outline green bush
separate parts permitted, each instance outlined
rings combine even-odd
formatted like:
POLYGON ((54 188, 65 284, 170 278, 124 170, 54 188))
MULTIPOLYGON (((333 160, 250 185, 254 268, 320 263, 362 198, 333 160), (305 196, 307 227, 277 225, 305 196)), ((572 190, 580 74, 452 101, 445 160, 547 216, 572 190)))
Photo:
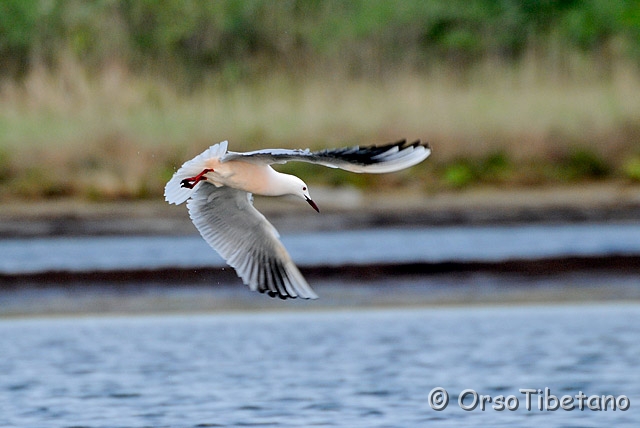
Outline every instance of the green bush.
POLYGON ((602 158, 590 150, 584 149, 576 149, 563 160, 560 165, 562 178, 569 181, 584 179, 595 179, 607 176, 610 172, 610 168, 602 158))
POLYGON ((504 152, 499 151, 490 154, 483 158, 474 160, 468 159, 459 159, 446 166, 442 176, 446 185, 455 188, 463 188, 476 183, 487 183, 496 184, 509 181, 513 174, 513 170, 511 162, 508 157, 504 152))
POLYGON ((5 149, 0 148, 0 183, 6 182, 6 181, 10 180, 13 175, 13 169, 9 152, 5 149))
POLYGON ((626 178, 636 182, 640 182, 640 156, 634 156, 627 160, 623 165, 623 173, 626 178))
POLYGON ((443 177, 446 184, 451 187, 456 188, 461 188, 466 187, 474 182, 477 177, 476 172, 472 165, 467 161, 463 160, 458 160, 445 168, 443 177))

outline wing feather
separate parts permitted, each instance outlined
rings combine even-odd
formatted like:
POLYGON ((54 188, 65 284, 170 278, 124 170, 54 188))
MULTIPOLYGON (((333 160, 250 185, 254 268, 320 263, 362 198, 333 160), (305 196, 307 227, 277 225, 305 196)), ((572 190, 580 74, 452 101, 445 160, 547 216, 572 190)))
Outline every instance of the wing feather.
POLYGON ((405 139, 397 142, 379 146, 367 146, 363 147, 357 146, 334 149, 329 149, 312 152, 308 150, 267 149, 243 153, 229 152, 222 161, 241 160, 249 162, 270 164, 285 163, 289 161, 298 161, 318 164, 333 168, 338 168, 357 173, 386 173, 398 171, 420 163, 430 155, 431 150, 428 144, 419 140, 409 144, 405 139))
POLYGON ((218 187, 206 182, 201 182, 188 200, 187 205, 191 219, 207 243, 221 255, 250 289, 287 299, 297 297, 312 299, 317 297, 297 268, 279 239, 277 231, 259 211, 254 208, 247 192, 227 187, 218 187))

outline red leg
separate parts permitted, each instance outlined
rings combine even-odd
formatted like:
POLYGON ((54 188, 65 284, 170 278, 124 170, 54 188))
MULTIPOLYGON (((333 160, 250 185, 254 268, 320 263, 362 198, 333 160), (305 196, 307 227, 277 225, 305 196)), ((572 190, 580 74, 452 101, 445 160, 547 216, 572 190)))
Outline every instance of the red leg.
POLYGON ((215 170, 211 169, 205 169, 197 175, 196 176, 184 179, 181 182, 181 187, 190 189, 194 188, 197 183, 204 180, 208 180, 207 179, 205 175, 209 172, 213 172, 215 170))

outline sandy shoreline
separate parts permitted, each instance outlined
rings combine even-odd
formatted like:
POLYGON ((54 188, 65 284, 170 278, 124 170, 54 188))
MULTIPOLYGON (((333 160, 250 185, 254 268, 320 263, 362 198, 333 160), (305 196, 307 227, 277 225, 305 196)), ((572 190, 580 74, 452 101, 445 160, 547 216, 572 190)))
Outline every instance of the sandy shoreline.
POLYGON ((363 279, 345 277, 341 280, 310 276, 310 281, 321 298, 312 301, 296 299, 283 301, 252 292, 231 275, 218 281, 202 272, 201 280, 186 279, 170 283, 145 279, 142 283, 116 280, 89 283, 83 280, 67 282, 63 285, 23 282, 18 286, 0 288, 0 318, 20 316, 123 315, 182 313, 212 313, 241 311, 284 310, 347 310, 385 307, 434 307, 456 305, 510 305, 620 302, 640 302, 640 290, 637 285, 637 272, 611 275, 603 272, 566 272, 550 277, 544 275, 532 276, 517 274, 493 274, 485 272, 469 272, 428 275, 402 275, 398 277, 363 279))
MULTIPOLYGON (((332 230, 392 226, 398 227, 495 224, 635 221, 640 220, 640 186, 612 182, 561 187, 548 187, 517 189, 482 189, 432 194, 416 194, 406 189, 394 194, 378 194, 350 189, 314 188, 313 196, 322 211, 317 214, 298 201, 279 198, 256 198, 255 204, 282 233, 306 230, 332 230)), ((161 200, 145 201, 126 201, 91 203, 74 200, 35 202, 6 202, 0 214, 0 238, 58 236, 196 234, 184 206, 171 206, 161 200)))

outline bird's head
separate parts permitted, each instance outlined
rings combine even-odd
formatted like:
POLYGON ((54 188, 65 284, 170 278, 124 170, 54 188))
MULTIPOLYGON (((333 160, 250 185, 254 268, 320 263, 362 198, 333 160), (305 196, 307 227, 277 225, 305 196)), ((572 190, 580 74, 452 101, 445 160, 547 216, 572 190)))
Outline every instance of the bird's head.
POLYGON ((315 202, 311 199, 308 188, 307 184, 299 178, 290 174, 289 185, 289 193, 300 198, 305 200, 313 209, 319 212, 319 209, 315 202))

